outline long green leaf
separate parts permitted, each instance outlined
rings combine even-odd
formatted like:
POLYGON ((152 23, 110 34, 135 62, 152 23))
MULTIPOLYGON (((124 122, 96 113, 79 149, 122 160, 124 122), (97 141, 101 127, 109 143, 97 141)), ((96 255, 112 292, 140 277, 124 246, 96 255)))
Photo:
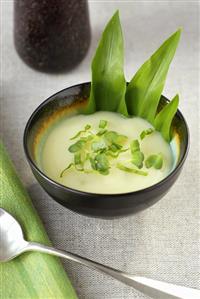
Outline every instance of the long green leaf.
POLYGON ((158 105, 164 85, 169 67, 174 55, 180 38, 181 30, 179 29, 161 45, 161 46, 141 67, 134 76, 127 88, 126 99, 127 107, 129 115, 134 115, 139 116, 146 119, 153 124, 158 105))
POLYGON ((91 91, 88 105, 86 109, 83 113, 92 113, 99 110, 106 111, 113 111, 121 113, 127 116, 127 110, 125 101, 126 83, 123 70, 124 56, 124 52, 123 37, 120 23, 119 14, 118 10, 111 19, 107 25, 103 33, 94 57, 92 63, 92 80, 91 91))
POLYGON ((177 109, 179 102, 179 97, 177 94, 172 100, 172 101, 167 104, 157 115, 154 122, 154 127, 155 125, 156 130, 160 131, 163 137, 169 142, 171 138, 170 134, 171 124, 174 116, 177 110, 177 109))

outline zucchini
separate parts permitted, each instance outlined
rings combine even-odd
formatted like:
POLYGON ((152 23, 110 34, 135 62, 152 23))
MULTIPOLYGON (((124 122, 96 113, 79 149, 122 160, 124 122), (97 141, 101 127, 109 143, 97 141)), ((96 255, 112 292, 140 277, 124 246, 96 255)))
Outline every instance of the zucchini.
MULTIPOLYGON (((76 299, 77 297, 75 292, 69 280, 59 259, 53 256, 36 252, 27 252, 11 261, 4 263, 0 263, 0 298, 5 299, 76 299)), ((43 226, 37 214, 27 193, 21 183, 9 158, 3 145, 0 140, 0 206, 13 215, 19 222, 22 226, 25 237, 28 240, 50 245, 50 242, 43 226)))

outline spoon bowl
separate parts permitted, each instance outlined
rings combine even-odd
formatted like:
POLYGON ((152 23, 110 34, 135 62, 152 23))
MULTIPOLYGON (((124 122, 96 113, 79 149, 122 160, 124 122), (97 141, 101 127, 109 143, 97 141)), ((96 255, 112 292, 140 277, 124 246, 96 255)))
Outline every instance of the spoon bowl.
POLYGON ((24 239, 23 234, 21 227, 14 217, 13 217, 3 209, 1 207, 0 209, 0 241, 1 239, 0 246, 0 261, 6 262, 12 259, 18 255, 23 252, 27 245, 27 243, 24 239))

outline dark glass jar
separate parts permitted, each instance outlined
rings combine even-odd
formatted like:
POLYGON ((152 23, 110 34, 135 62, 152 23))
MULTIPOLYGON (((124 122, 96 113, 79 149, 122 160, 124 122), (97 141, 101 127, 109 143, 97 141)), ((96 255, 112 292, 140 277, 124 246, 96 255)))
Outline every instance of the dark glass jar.
POLYGON ((88 10, 88 5, 87 0, 18 0, 14 2, 14 38, 16 50, 22 59, 30 66, 41 71, 50 72, 59 72, 69 70, 78 64, 84 57, 88 49, 91 37, 88 10))

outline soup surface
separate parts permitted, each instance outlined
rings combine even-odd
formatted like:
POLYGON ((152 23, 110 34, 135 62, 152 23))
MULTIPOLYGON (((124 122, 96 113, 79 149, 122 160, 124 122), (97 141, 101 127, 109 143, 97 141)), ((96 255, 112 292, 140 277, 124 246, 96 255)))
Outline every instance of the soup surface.
MULTIPOLYGON (((78 115, 66 118, 52 127, 45 140, 43 145, 40 166, 45 174, 56 182, 71 188, 87 192, 105 194, 124 193, 139 190, 151 186, 160 181, 168 175, 172 169, 173 165, 173 154, 170 146, 163 138, 159 132, 155 131, 141 139, 140 136, 141 132, 150 128, 153 128, 150 123, 140 117, 126 118, 117 113, 109 112, 97 112, 90 115, 78 115), (106 129, 128 136, 126 149, 132 140, 139 140, 141 152, 144 154, 144 161, 143 166, 140 170, 146 173, 146 175, 142 175, 135 173, 124 171, 116 167, 116 162, 127 166, 127 160, 130 168, 139 169, 130 162, 130 151, 128 150, 120 154, 117 159, 110 159, 110 163, 109 174, 103 175, 96 171, 92 171, 86 172, 82 171, 78 171, 73 167, 68 168, 61 177, 62 170, 73 162, 73 154, 68 150, 69 146, 75 143, 80 138, 73 140, 69 140, 80 131, 88 124, 91 126, 90 131, 97 133, 99 130, 99 124, 101 120, 107 120, 107 125, 106 129), (145 159, 151 155, 156 155, 160 153, 164 162, 159 170, 154 167, 147 168, 145 164, 145 159)), ((84 137, 84 133, 81 135, 84 137)))

